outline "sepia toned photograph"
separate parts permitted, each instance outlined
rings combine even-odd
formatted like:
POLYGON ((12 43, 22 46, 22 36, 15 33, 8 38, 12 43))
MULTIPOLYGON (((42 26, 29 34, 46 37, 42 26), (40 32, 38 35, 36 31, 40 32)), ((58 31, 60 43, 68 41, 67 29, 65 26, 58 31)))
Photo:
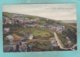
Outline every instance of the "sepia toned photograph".
POLYGON ((19 4, 15 5, 4 5, 2 11, 3 9, 2 15, 3 13, 3 51, 6 52, 36 52, 53 51, 72 51, 77 50, 77 24, 76 20, 77 22, 76 11, 76 5, 74 4, 19 4))

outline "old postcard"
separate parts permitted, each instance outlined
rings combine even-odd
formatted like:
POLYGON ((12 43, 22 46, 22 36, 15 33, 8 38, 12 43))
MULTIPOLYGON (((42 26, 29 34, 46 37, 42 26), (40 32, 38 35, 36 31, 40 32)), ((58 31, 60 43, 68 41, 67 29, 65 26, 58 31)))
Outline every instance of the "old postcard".
POLYGON ((3 51, 6 52, 38 52, 42 51, 40 52, 47 51, 70 51, 77 50, 77 26, 76 19, 77 21, 76 12, 76 5, 74 4, 19 4, 17 5, 4 5, 3 8, 3 51))

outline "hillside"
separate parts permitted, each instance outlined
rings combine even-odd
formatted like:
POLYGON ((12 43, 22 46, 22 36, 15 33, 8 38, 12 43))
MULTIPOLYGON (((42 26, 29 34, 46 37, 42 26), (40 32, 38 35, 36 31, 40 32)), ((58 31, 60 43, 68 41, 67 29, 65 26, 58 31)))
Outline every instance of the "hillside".
MULTIPOLYGON (((23 41, 26 42, 26 45, 34 45, 32 46, 36 48, 35 50, 33 47, 33 51, 48 51, 52 50, 51 51, 56 50, 60 50, 62 49, 58 48, 54 49, 56 48, 52 49, 51 46, 51 40, 52 38, 55 39, 54 34, 54 32, 56 32, 58 36, 60 41, 61 41, 64 46, 64 48, 69 48, 73 46, 75 43, 76 45, 77 39, 77 34, 76 34, 77 32, 76 23, 65 23, 61 21, 54 20, 50 20, 52 19, 37 16, 33 16, 29 15, 19 14, 13 13, 3 12, 3 30, 4 28, 8 28, 10 29, 9 32, 3 32, 3 38, 4 36, 3 40, 4 39, 3 43, 4 41, 4 45, 9 45, 9 43, 6 39, 6 36, 10 34, 13 34, 11 35, 15 34, 21 38, 18 38, 18 40, 14 40, 14 41, 16 45, 17 41, 21 41, 20 40, 25 38, 26 40, 23 41), (71 41, 70 45, 69 43, 68 45, 68 41, 71 41), (34 38, 29 38, 32 37, 34 38), (30 40, 31 39, 33 40, 30 40)), ((57 46, 58 43, 55 42, 57 46)), ((17 39, 16 37, 15 39, 17 39)))

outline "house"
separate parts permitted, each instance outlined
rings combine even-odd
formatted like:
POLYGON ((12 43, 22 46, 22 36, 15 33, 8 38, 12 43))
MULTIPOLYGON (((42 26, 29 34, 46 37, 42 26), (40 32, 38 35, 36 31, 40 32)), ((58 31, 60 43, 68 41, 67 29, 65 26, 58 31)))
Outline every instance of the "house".
POLYGON ((10 43, 8 44, 12 45, 15 44, 13 42, 14 38, 13 35, 7 35, 6 37, 7 41, 8 39, 10 43))
POLYGON ((33 39, 33 35, 31 33, 28 39, 31 40, 33 39))
POLYGON ((57 47, 58 46, 57 42, 55 38, 50 38, 51 43, 52 47, 57 47))
POLYGON ((65 27, 62 25, 57 25, 56 30, 57 32, 62 33, 63 30, 64 32, 65 27))
POLYGON ((4 16, 3 18, 4 22, 4 25, 8 24, 12 24, 11 20, 10 19, 10 18, 4 16))
POLYGON ((9 33, 10 32, 10 28, 9 27, 5 27, 4 29, 3 27, 4 34, 9 33))

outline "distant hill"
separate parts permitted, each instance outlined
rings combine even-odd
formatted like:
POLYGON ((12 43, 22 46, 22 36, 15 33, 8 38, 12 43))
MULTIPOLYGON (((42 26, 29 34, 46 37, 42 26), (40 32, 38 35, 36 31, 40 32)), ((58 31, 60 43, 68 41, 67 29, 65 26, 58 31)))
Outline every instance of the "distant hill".
POLYGON ((24 18, 35 19, 36 18, 43 19, 47 20, 46 19, 48 20, 55 21, 62 23, 60 22, 65 23, 76 23, 76 20, 53 20, 48 18, 36 16, 28 15, 21 14, 13 13, 3 12, 3 16, 6 16, 11 18, 16 17, 20 17, 24 19, 24 18))

